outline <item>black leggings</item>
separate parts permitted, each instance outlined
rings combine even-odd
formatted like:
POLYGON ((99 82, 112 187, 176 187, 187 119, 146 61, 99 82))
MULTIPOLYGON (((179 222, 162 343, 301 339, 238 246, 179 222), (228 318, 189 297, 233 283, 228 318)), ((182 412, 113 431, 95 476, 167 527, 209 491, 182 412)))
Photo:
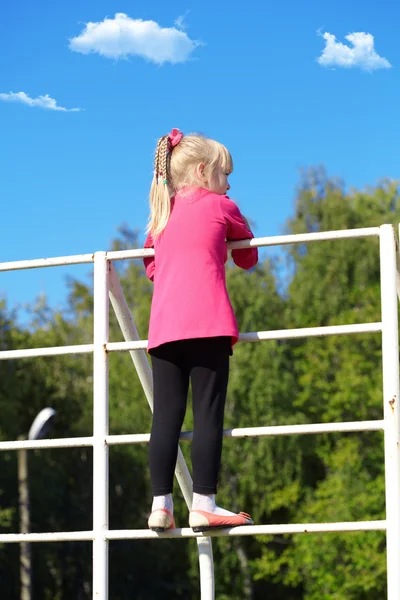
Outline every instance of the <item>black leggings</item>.
POLYGON ((149 461, 153 496, 172 493, 175 464, 176 465, 179 437, 186 410, 187 397, 190 379, 192 388, 194 427, 192 446, 193 492, 215 495, 221 459, 224 410, 229 373, 229 357, 231 353, 231 337, 216 337, 185 340, 167 343, 151 350, 154 391, 154 409, 149 452, 149 461))

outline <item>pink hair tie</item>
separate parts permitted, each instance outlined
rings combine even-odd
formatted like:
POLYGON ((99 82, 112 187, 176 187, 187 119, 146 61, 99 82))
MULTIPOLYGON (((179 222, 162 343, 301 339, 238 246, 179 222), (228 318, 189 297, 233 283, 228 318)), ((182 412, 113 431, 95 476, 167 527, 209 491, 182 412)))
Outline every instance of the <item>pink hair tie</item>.
POLYGON ((170 144, 171 148, 173 148, 179 144, 182 139, 184 135, 179 129, 173 128, 168 136, 168 140, 170 144))

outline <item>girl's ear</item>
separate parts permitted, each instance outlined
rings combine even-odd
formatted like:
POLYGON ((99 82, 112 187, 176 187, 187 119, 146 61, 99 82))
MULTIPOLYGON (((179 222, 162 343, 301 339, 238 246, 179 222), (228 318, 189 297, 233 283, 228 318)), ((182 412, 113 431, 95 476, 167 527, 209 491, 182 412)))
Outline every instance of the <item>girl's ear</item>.
POLYGON ((205 164, 203 163, 199 163, 196 168, 196 175, 199 180, 203 182, 206 182, 205 169, 205 164))

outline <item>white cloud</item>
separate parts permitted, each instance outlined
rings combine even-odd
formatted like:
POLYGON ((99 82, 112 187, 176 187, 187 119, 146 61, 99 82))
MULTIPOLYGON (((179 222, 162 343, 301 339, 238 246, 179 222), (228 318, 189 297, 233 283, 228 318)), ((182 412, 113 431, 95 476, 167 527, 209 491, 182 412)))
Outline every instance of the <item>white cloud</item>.
POLYGON ((67 112, 74 112, 81 111, 81 108, 73 108, 69 109, 61 106, 58 106, 56 100, 47 95, 38 96, 37 98, 31 98, 24 92, 11 93, 0 93, 0 100, 13 102, 17 102, 25 104, 32 107, 38 107, 50 110, 60 111, 67 112))
POLYGON ((186 33, 177 27, 162 28, 157 22, 149 20, 133 19, 123 13, 116 13, 114 19, 106 18, 100 22, 91 22, 87 23, 84 30, 77 36, 71 39, 69 46, 71 50, 85 54, 94 52, 111 59, 124 58, 130 55, 136 55, 158 64, 162 64, 166 62, 179 63, 188 60, 192 52, 199 44, 195 41, 190 39, 186 33))
POLYGON ((322 66, 338 66, 348 68, 360 68, 364 70, 371 71, 383 68, 389 68, 392 66, 387 59, 378 55, 374 48, 374 38, 371 34, 362 32, 356 32, 348 34, 345 38, 351 45, 347 45, 336 41, 336 37, 332 34, 327 32, 321 35, 325 39, 326 45, 321 55, 318 59, 318 63, 322 66))

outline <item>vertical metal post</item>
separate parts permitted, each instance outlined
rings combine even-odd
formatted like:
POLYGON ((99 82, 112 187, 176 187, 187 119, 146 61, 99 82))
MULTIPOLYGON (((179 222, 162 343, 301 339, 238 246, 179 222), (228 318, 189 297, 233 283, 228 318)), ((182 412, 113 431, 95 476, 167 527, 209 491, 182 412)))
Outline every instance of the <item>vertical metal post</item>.
POLYGON ((382 351, 383 373, 383 395, 385 427, 384 431, 386 495, 387 545, 387 566, 388 600, 398 600, 400 596, 400 570, 399 566, 400 552, 400 433, 399 354, 398 327, 398 307, 396 285, 397 276, 396 267, 396 241, 394 229, 391 225, 383 225, 380 229, 381 302, 382 320, 382 351))
POLYGON ((94 534, 93 547, 93 583, 92 594, 93 600, 108 600, 108 543, 106 539, 106 533, 108 529, 109 512, 108 508, 109 498, 109 474, 108 449, 105 439, 108 434, 109 423, 108 416, 108 358, 105 345, 108 341, 109 327, 109 310, 108 289, 109 285, 108 270, 108 263, 105 252, 96 252, 94 258, 94 343, 93 366, 93 530, 94 534))
MULTIPOLYGON (((29 495, 28 468, 28 453, 26 449, 22 448, 17 451, 18 465, 18 480, 19 502, 20 533, 27 534, 30 530, 30 518, 29 495)), ((20 545, 20 600, 32 600, 31 583, 31 550, 29 542, 22 541, 20 545)), ((23 436, 18 439, 25 439, 23 436)))

